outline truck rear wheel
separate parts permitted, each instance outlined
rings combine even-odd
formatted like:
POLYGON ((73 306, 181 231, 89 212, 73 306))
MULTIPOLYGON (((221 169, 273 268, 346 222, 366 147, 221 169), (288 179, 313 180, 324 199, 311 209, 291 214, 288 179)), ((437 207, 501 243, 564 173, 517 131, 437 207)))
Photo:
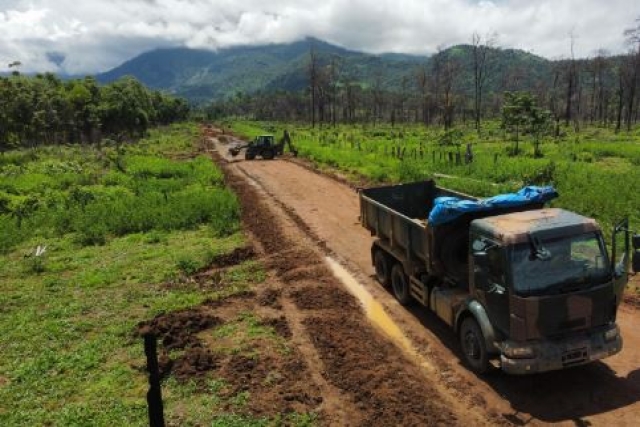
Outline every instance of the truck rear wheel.
POLYGON ((374 262, 376 277, 379 282, 386 288, 388 288, 391 282, 389 270, 389 261, 385 253, 381 249, 377 249, 374 253, 374 262))
POLYGON ((473 317, 469 316, 464 319, 461 325, 459 335, 461 347, 466 364, 477 374, 484 374, 489 368, 489 360, 485 340, 481 329, 477 322, 473 317))
POLYGON ((411 297, 409 287, 409 282, 401 264, 397 263, 393 266, 391 273, 391 282, 394 294, 396 298, 401 305, 408 305, 411 301, 411 297))

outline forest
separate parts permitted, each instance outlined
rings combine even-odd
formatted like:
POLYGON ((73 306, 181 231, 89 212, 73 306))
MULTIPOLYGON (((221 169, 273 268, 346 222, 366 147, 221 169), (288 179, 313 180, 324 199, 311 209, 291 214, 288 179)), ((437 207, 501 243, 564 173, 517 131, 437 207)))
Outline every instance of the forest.
POLYGON ((93 76, 80 79, 63 80, 50 72, 33 76, 23 75, 15 70, 11 75, 0 78, 0 154, 14 148, 61 144, 86 144, 103 142, 107 139, 119 142, 144 136, 151 125, 164 125, 187 118, 190 108, 186 101, 157 91, 151 91, 132 77, 125 77, 106 85, 100 85, 93 76))

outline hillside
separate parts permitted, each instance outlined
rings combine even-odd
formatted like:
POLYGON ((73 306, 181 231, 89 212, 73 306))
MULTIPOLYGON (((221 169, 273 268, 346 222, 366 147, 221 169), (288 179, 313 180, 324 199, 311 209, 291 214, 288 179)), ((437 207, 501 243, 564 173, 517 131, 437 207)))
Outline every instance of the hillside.
MULTIPOLYGON (((457 81, 462 90, 471 91, 473 84, 471 62, 471 47, 462 45, 447 49, 432 57, 392 54, 373 55, 349 50, 316 39, 308 38, 295 43, 237 47, 215 51, 182 48, 160 49, 144 53, 107 72, 97 76, 100 82, 109 82, 125 75, 132 75, 149 87, 160 89, 185 97, 196 103, 232 96, 239 92, 248 93, 267 90, 301 90, 308 86, 307 67, 312 46, 317 53, 321 66, 327 66, 333 58, 339 58, 340 80, 360 83, 363 87, 370 86, 379 80, 386 90, 400 90, 403 80, 409 83, 409 88, 414 90, 416 69, 422 65, 432 66, 438 56, 456 58, 460 64, 457 81)), ((492 77, 487 86, 490 91, 492 86, 509 79, 514 81, 514 89, 530 87, 549 74, 551 61, 522 51, 509 49, 501 50, 496 49, 491 52, 492 59, 489 73, 492 77)))

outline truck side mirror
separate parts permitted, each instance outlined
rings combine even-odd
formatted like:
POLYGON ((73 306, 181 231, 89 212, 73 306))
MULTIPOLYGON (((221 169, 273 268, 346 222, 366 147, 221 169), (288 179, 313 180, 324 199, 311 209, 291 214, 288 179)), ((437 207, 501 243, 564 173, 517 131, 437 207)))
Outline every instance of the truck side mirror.
POLYGON ((636 273, 640 273, 640 251, 636 250, 633 255, 632 260, 632 270, 636 273))
POLYGON ((635 234, 632 238, 632 246, 635 251, 640 251, 640 234, 635 234))

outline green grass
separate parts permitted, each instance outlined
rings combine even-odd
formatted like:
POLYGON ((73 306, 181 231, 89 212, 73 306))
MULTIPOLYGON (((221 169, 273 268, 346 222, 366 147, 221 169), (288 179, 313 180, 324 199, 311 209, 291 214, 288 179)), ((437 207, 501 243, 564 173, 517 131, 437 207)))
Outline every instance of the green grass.
POLYGON ((223 186, 223 174, 205 155, 187 160, 176 160, 172 158, 191 154, 190 144, 197 134, 197 127, 175 127, 154 132, 139 144, 122 147, 104 147, 99 150, 83 147, 49 147, 35 151, 31 157, 20 156, 10 151, 0 166, 0 173, 7 177, 0 182, 0 253, 10 251, 21 242, 31 238, 61 237, 72 232, 81 245, 102 245, 111 237, 155 230, 168 231, 194 228, 204 224, 208 224, 215 236, 232 235, 239 227, 239 207, 236 197, 223 186))
POLYGON ((257 358, 260 356, 259 351, 254 344, 256 340, 261 339, 270 347, 281 354, 287 354, 291 351, 286 340, 277 334, 274 328, 267 325, 263 325, 257 317, 252 312, 244 312, 233 321, 216 328, 211 335, 218 343, 226 341, 227 345, 218 345, 217 349, 219 352, 233 354, 242 354, 248 357, 257 358))
MULTIPOLYGON (((223 187, 221 171, 205 158, 192 159, 193 143, 197 135, 196 125, 179 125, 153 133, 137 145, 126 146, 119 154, 114 147, 50 147, 32 151, 14 151, 0 157, 0 261, 0 383, 0 426, 48 425, 77 426, 147 425, 146 392, 148 386, 142 340, 133 333, 137 324, 158 314, 197 305, 208 299, 215 299, 242 292, 263 281, 266 275, 260 264, 252 260, 225 270, 222 274, 223 287, 204 289, 189 285, 184 276, 209 264, 213 258, 247 244, 239 226, 239 207, 235 196, 223 187), (45 253, 35 256, 37 246, 46 247, 45 253)), ((206 393, 169 379, 163 386, 167 419, 179 419, 183 425, 272 425, 291 420, 266 419, 216 412, 215 380, 206 393)), ((250 394, 233 397, 239 406, 251 398, 250 394)), ((303 425, 312 418, 300 414, 297 424, 303 425)))
POLYGON ((456 130, 447 134, 439 127, 426 128, 420 125, 388 126, 341 125, 335 128, 328 127, 311 129, 307 126, 281 123, 270 123, 237 120, 225 123, 239 133, 250 137, 267 132, 281 135, 285 127, 291 132, 293 141, 301 156, 310 160, 320 167, 338 170, 355 181, 363 178, 374 183, 390 183, 414 181, 435 177, 442 186, 481 197, 518 189, 527 184, 553 184, 560 193, 560 198, 553 202, 553 206, 562 207, 597 219, 608 234, 614 223, 628 215, 633 228, 640 229, 640 193, 636 190, 640 179, 640 126, 631 132, 614 133, 610 128, 587 127, 577 134, 570 128, 563 128, 561 138, 546 137, 541 144, 542 157, 536 159, 531 136, 522 136, 519 145, 522 154, 513 157, 508 154, 514 143, 506 140, 498 122, 484 122, 481 138, 472 128, 461 126, 456 130), (474 156, 473 164, 463 164, 466 143, 472 144, 474 156), (391 155, 399 150, 404 150, 404 160, 391 155), (461 153, 462 165, 455 162, 455 153, 461 153), (450 152, 454 159, 453 164, 448 161, 450 152))

